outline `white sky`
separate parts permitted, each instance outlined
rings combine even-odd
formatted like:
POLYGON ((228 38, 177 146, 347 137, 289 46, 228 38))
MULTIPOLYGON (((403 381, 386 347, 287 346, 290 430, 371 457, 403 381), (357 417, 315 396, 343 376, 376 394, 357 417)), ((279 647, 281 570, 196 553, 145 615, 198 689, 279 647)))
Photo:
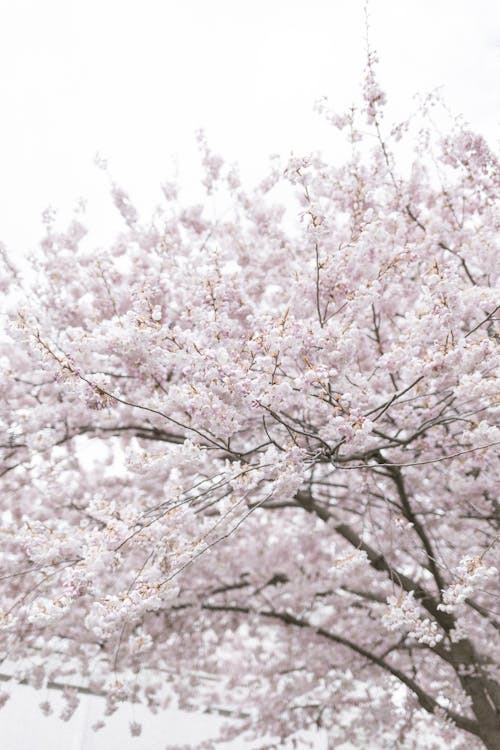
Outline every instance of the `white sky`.
MULTIPOLYGON (((89 222, 106 228, 111 214, 106 176, 93 165, 96 151, 107 157, 112 176, 128 190, 148 217, 160 197, 159 184, 177 168, 186 184, 196 182, 197 151, 193 132, 203 125, 212 148, 242 165, 244 175, 255 180, 265 169, 269 153, 301 153, 328 146, 333 132, 312 110, 313 101, 325 94, 339 111, 356 98, 364 64, 363 0, 45 0, 0 0, 0 167, 0 239, 15 251, 31 248, 41 234, 40 213, 50 203, 66 218, 80 196, 89 199, 89 222)), ((500 4, 495 0, 371 0, 372 46, 378 49, 381 59, 380 78, 401 118, 412 108, 412 95, 442 86, 452 111, 464 114, 476 128, 497 139, 500 108, 500 4)))
MULTIPOLYGON (((204 126, 211 146, 232 161, 237 159, 249 180, 259 177, 271 153, 305 152, 330 146, 331 130, 312 110, 313 101, 325 94, 339 111, 356 98, 364 64, 363 0, 27 0, 0 0, 0 240, 17 253, 33 248, 42 231, 39 215, 48 204, 60 208, 62 217, 68 216, 80 196, 89 199, 89 219, 105 234, 112 215, 106 178, 93 164, 96 151, 108 158, 111 173, 148 215, 160 198, 159 184, 178 169, 188 189, 196 174, 195 129, 204 126)), ((404 117, 412 107, 412 96, 441 86, 452 111, 464 114, 473 126, 497 142, 500 111, 500 5, 497 0, 371 0, 371 42, 381 57, 380 78, 398 116, 404 117)), ((30 747, 23 718, 39 696, 27 698, 27 688, 21 688, 0 717, 3 749, 14 750, 30 747)), ((46 721, 47 748, 100 748, 85 729, 73 730, 71 744, 58 723, 46 721)), ((101 734, 108 750, 127 747, 122 732, 101 734)), ((147 744, 151 750, 162 750, 161 732, 147 744)), ((33 717, 32 729, 37 735, 43 731, 33 717)), ((168 716, 165 721, 170 728, 179 726, 168 716)))

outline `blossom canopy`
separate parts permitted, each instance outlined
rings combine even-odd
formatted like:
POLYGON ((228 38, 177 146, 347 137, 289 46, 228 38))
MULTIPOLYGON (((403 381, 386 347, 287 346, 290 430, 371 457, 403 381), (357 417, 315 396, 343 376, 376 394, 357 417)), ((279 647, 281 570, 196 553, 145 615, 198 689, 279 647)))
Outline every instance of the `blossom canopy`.
MULTIPOLYGON (((495 548, 499 522, 498 317, 499 161, 483 139, 457 119, 445 136, 432 130, 429 113, 438 103, 427 99, 418 117, 391 129, 384 122, 385 97, 375 80, 371 55, 361 104, 340 117, 321 104, 324 115, 347 136, 344 163, 328 164, 319 153, 273 162, 266 178, 250 191, 199 134, 207 196, 217 195, 229 208, 212 219, 207 205, 183 206, 173 183, 164 185, 164 208, 144 223, 124 190, 113 185, 113 198, 125 227, 108 250, 89 248, 80 218, 60 232, 47 214, 46 233, 28 271, 18 268, 3 249, 6 331, 0 343, 2 451, 0 651, 17 676, 41 687, 73 671, 86 688, 107 696, 108 714, 122 701, 141 701, 156 711, 175 693, 181 706, 224 706, 234 715, 220 739, 245 734, 258 748, 273 747, 315 726, 326 731, 332 748, 348 740, 356 747, 496 748, 500 746, 495 548), (410 166, 400 146, 415 147, 410 166)), ((78 703, 69 681, 66 719, 78 703)))

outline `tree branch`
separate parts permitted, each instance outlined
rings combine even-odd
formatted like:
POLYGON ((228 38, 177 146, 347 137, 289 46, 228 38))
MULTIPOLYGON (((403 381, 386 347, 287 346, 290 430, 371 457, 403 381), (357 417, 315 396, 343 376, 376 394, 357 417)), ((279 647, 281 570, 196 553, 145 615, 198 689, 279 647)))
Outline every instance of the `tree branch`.
POLYGON ((477 736, 479 735, 479 727, 478 722, 463 716, 442 706, 418 685, 416 681, 391 665, 383 658, 376 655, 350 640, 310 623, 287 612, 278 612, 271 610, 254 610, 248 607, 239 606, 202 604, 200 608, 210 611, 234 612, 245 614, 258 615, 266 618, 278 620, 286 625, 310 629, 319 636, 343 646, 374 664, 395 677, 411 691, 415 694, 420 705, 428 712, 433 714, 437 708, 442 711, 460 728, 477 736))

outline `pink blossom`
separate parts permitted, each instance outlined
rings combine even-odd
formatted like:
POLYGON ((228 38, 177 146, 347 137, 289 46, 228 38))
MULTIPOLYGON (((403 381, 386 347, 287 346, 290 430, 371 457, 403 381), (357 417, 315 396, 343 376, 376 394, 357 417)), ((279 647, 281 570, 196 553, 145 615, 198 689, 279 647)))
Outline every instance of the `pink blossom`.
MULTIPOLYGON (((384 127, 385 96, 376 79, 376 58, 369 53, 361 103, 341 115, 323 111, 348 140, 345 159, 332 164, 315 151, 273 161, 255 189, 246 189, 199 133, 205 195, 195 206, 181 202, 176 184, 163 184, 166 205, 143 222, 125 191, 112 183, 112 197, 123 220, 123 229, 107 250, 90 250, 80 220, 60 230, 51 209, 45 213, 46 234, 28 272, 21 272, 2 246, 2 320, 7 321, 0 342, 0 475, 2 480, 0 642, 16 679, 42 689, 65 684, 61 718, 68 721, 78 705, 78 688, 106 695, 105 718, 127 701, 161 711, 172 699, 190 711, 201 705, 236 716, 219 740, 246 736, 257 747, 296 742, 305 728, 322 727, 331 746, 449 748, 498 747, 495 682, 500 649, 495 615, 497 490, 500 482, 498 380, 498 160, 486 142, 456 121, 449 133, 435 133, 428 124, 430 101, 406 124, 384 127), (401 140, 414 164, 399 163, 394 142, 401 140)), ((142 727, 132 720, 131 735, 138 736, 142 727)))

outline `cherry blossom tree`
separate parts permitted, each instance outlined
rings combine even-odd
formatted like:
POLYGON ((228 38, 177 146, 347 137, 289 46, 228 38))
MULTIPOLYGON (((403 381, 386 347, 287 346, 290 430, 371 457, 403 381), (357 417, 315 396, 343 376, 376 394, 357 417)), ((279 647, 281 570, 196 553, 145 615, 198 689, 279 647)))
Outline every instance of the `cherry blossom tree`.
POLYGON ((234 716, 221 738, 245 734, 259 749, 299 738, 303 729, 323 728, 333 749, 347 739, 358 748, 500 748, 497 589, 494 546, 498 535, 498 314, 499 162, 484 140, 457 118, 445 132, 432 126, 435 99, 425 100, 417 116, 393 128, 385 124, 385 97, 374 76, 375 57, 370 54, 361 104, 338 116, 322 101, 320 110, 345 137, 345 162, 328 165, 319 153, 272 162, 267 178, 250 191, 199 134, 207 199, 203 205, 184 206, 173 183, 163 185, 165 205, 149 222, 141 220, 125 191, 113 184, 112 195, 125 227, 107 251, 89 247, 81 218, 61 232, 47 211, 45 235, 27 270, 2 251, 4 307, 8 321, 1 343, 2 398, 1 655, 18 681, 64 687, 67 719, 79 701, 70 675, 78 675, 80 688, 105 695, 108 714, 122 701, 141 701, 157 711, 175 694, 180 706, 223 706, 234 716), (209 207, 215 196, 225 208, 214 215, 209 207))

